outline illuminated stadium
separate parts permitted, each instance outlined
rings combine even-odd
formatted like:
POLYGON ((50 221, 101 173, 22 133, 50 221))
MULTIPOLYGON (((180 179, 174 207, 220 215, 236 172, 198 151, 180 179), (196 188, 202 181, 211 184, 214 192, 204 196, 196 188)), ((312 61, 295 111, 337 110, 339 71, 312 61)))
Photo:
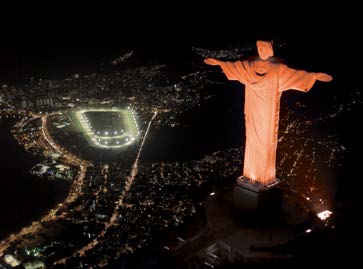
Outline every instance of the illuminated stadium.
POLYGON ((92 146, 103 148, 122 148, 132 144, 139 138, 139 131, 133 110, 128 107, 127 109, 113 108, 83 109, 78 110, 74 112, 75 117, 77 120, 78 126, 85 135, 86 138, 92 146))

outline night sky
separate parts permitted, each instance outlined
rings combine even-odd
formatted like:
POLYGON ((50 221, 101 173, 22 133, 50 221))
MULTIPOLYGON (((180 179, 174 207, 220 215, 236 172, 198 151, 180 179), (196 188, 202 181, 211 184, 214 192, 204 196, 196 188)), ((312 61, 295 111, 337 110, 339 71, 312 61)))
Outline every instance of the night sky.
POLYGON ((239 7, 228 3, 206 4, 200 6, 176 3, 165 5, 133 3, 134 7, 127 6, 115 7, 111 6, 106 9, 98 6, 92 12, 85 8, 61 7, 49 9, 42 7, 37 10, 37 7, 8 10, 1 19, 1 39, 0 50, 1 66, 11 66, 20 62, 28 60, 46 59, 58 54, 69 57, 81 55, 95 54, 106 48, 135 47, 146 49, 157 49, 163 53, 168 52, 170 58, 179 57, 174 51, 179 48, 192 45, 209 46, 232 46, 244 43, 246 39, 253 40, 262 33, 274 36, 278 35, 296 39, 301 49, 301 55, 312 55, 315 47, 318 52, 327 51, 325 57, 336 57, 342 54, 338 50, 343 47, 348 48, 350 43, 355 40, 358 18, 354 7, 340 4, 335 6, 331 4, 322 7, 301 3, 296 7, 290 7, 286 5, 282 8, 276 3, 268 5, 258 3, 254 4, 246 2, 239 7), (348 18, 339 19, 344 15, 348 18))

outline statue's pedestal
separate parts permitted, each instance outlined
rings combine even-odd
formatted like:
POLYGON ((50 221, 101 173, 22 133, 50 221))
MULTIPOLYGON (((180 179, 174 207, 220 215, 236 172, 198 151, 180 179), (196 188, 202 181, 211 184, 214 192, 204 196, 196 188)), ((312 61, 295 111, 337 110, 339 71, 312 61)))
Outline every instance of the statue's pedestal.
POLYGON ((246 212, 255 213, 272 213, 277 211, 281 209, 281 190, 276 187, 280 181, 277 178, 275 182, 268 185, 264 185, 257 182, 252 182, 247 178, 242 176, 237 179, 234 188, 233 194, 233 198, 235 207, 246 212))

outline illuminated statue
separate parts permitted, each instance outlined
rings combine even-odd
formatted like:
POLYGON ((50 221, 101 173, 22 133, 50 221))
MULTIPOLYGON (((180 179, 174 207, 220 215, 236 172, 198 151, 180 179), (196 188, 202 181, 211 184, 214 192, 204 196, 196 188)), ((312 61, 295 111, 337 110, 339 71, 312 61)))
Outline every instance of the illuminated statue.
POLYGON ((246 140, 243 175, 238 179, 254 183, 258 182, 264 186, 272 185, 276 180, 275 175, 275 170, 280 104, 281 92, 291 89, 307 92, 311 89, 316 80, 326 82, 332 81, 332 77, 324 73, 311 73, 304 71, 292 69, 283 64, 270 62, 269 58, 273 56, 273 52, 272 43, 267 41, 257 41, 257 45, 259 57, 253 61, 247 61, 225 62, 210 58, 203 60, 207 65, 219 65, 229 80, 237 80, 245 85, 245 105, 244 109, 246 130, 246 140))

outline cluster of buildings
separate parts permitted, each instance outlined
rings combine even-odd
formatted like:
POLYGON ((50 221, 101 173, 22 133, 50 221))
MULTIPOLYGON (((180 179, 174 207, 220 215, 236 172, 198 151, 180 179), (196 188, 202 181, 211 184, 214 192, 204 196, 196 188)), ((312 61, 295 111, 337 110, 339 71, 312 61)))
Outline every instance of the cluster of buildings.
MULTIPOLYGON (((100 267, 114 264, 127 255, 153 248, 161 248, 167 244, 167 249, 173 249, 168 236, 170 232, 192 219, 198 217, 204 205, 205 197, 221 189, 232 188, 235 180, 241 173, 243 154, 243 148, 224 149, 205 156, 199 160, 177 161, 141 162, 136 165, 137 147, 127 149, 126 153, 107 161, 100 158, 90 161, 75 199, 68 203, 59 206, 55 218, 50 222, 42 223, 42 231, 47 231, 53 225, 59 230, 56 236, 45 233, 36 233, 28 235, 37 239, 26 247, 37 250, 26 253, 22 240, 15 240, 1 258, 0 268, 16 262, 24 264, 32 263, 61 269, 64 262, 67 268, 82 268, 100 267), (132 176, 132 185, 127 187, 132 176)), ((87 142, 81 134, 72 131, 71 119, 68 114, 69 110, 74 108, 100 105, 113 107, 121 104, 130 104, 135 110, 140 120, 141 134, 145 129, 155 109, 160 112, 154 122, 154 130, 160 127, 174 127, 181 124, 178 116, 200 105, 212 96, 209 87, 215 83, 208 80, 207 71, 202 68, 174 80, 168 76, 164 66, 157 65, 132 68, 105 74, 76 75, 57 81, 32 78, 28 84, 17 87, 3 85, 0 89, 0 106, 7 109, 7 113, 16 113, 20 110, 27 112, 14 130, 14 135, 20 144, 28 151, 45 156, 45 162, 33 169, 34 173, 45 174, 51 171, 59 177, 71 180, 79 176, 79 160, 90 156, 81 151, 87 147, 87 142), (48 114, 47 123, 49 134, 64 152, 59 152, 45 139, 41 121, 44 114, 48 114), (70 151, 78 157, 65 157, 70 151)), ((296 174, 304 174, 303 169, 309 177, 286 181, 289 188, 305 195, 306 200, 312 199, 323 208, 327 204, 323 186, 312 178, 318 176, 315 168, 321 158, 315 152, 326 152, 333 147, 337 149, 340 145, 333 145, 328 138, 320 144, 306 138, 306 127, 310 124, 305 120, 294 120, 293 115, 285 114, 289 119, 286 124, 281 118, 281 140, 279 146, 284 155, 278 157, 278 174, 287 179, 294 178, 296 174), (312 197, 313 190, 321 196, 312 197), (297 136, 301 135, 301 139, 290 139, 297 136), (327 150, 315 149, 316 145, 327 150)), ((211 52, 195 49, 200 56, 209 55, 211 52)), ((225 57, 235 57, 243 52, 235 51, 225 57)), ((208 262, 214 256, 202 257, 208 262)), ((95 149, 91 149, 93 155, 98 154, 95 149)), ((27 236, 22 236, 23 241, 27 241, 27 236)))
POLYGON ((81 106, 107 105, 114 106, 121 104, 128 104, 137 109, 137 113, 145 117, 146 120, 152 111, 156 109, 160 111, 168 112, 164 119, 171 119, 170 124, 178 124, 174 114, 178 115, 201 103, 204 99, 209 98, 205 72, 196 72, 181 79, 169 78, 164 65, 154 65, 152 66, 144 66, 127 69, 120 71, 115 71, 105 74, 101 73, 84 75, 76 74, 61 80, 52 80, 31 78, 27 84, 18 86, 13 86, 3 85, 0 89, 0 101, 14 108, 36 112, 54 111, 81 106))
MULTIPOLYGON (((96 161, 91 164, 87 170, 80 194, 76 200, 66 206, 61 207, 57 215, 66 215, 66 218, 60 218, 55 222, 63 227, 57 239, 49 237, 38 238, 36 245, 28 245, 29 248, 39 247, 37 259, 43 261, 47 266, 51 265, 61 259, 69 253, 76 253, 94 239, 97 243, 95 247, 88 249, 81 255, 70 256, 67 260, 67 266, 89 266, 115 263, 122 256, 152 247, 161 247, 161 244, 167 244, 168 238, 161 236, 181 225, 196 214, 203 205, 203 195, 195 195, 203 193, 208 194, 211 187, 211 178, 215 178, 215 183, 226 186, 227 181, 232 184, 235 177, 239 172, 240 150, 232 149, 227 152, 222 151, 206 157, 200 161, 142 164, 138 167, 138 173, 130 190, 125 194, 125 184, 131 174, 132 165, 136 156, 136 152, 124 156, 117 161, 106 164, 96 161), (117 208, 115 204, 122 195, 122 202, 117 208)), ((41 137, 41 131, 39 119, 34 119, 23 125, 22 133, 17 135, 19 141, 29 143, 24 137, 24 130, 35 133, 37 137, 41 137)), ((44 148, 45 144, 37 143, 27 147, 34 152, 45 150, 53 160, 59 158, 56 154, 50 155, 51 149, 44 148)), ((13 252, 14 257, 23 263, 33 260, 26 255, 13 252)), ((12 246, 17 249, 16 243, 12 246)), ((53 122, 48 122, 51 127, 53 122)))

